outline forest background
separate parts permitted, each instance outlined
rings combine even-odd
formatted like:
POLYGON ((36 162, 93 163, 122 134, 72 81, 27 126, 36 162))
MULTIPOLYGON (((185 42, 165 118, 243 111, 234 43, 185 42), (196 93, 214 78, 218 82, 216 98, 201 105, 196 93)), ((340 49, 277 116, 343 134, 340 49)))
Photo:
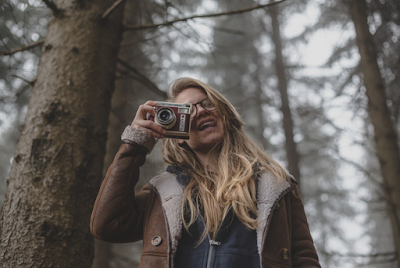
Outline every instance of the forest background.
MULTIPOLYGON (((77 0, 2 0, 0 8, 0 202, 2 208, 0 223, 0 267, 136 267, 140 257, 141 243, 113 244, 95 241, 89 233, 89 217, 102 177, 120 144, 120 135, 126 125, 130 124, 139 105, 150 99, 164 101, 166 85, 178 77, 189 76, 205 81, 221 91, 239 110, 252 137, 296 177, 299 183, 311 230, 323 267, 398 267, 400 252, 400 170, 398 138, 400 107, 400 2, 396 0, 298 0, 294 1, 186 0, 105 0, 101 1, 77 0)), ((138 190, 150 177, 166 168, 160 159, 160 144, 147 159, 138 190)))

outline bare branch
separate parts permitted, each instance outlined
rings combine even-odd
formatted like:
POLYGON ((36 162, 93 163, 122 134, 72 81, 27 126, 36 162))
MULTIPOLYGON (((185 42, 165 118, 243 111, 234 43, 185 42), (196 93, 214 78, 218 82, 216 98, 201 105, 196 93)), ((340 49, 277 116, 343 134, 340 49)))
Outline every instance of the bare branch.
POLYGON ((104 19, 112 13, 123 1, 126 1, 124 0, 117 0, 114 4, 105 11, 101 17, 101 19, 104 19))
POLYGON ((31 86, 33 86, 36 80, 36 79, 32 81, 26 79, 22 77, 15 74, 13 74, 10 76, 21 79, 22 80, 31 86))
POLYGON ((333 252, 323 251, 323 254, 334 257, 353 258, 370 258, 387 257, 391 257, 397 254, 395 253, 397 252, 380 252, 367 254, 363 254, 351 253, 344 254, 337 252, 333 252))
POLYGON ((167 96, 165 92, 159 89, 157 85, 155 84, 148 78, 144 75, 140 73, 137 69, 125 62, 120 59, 118 59, 118 62, 123 66, 130 71, 134 73, 138 81, 151 90, 157 94, 164 98, 167 98, 167 96))
POLYGON ((47 6, 47 7, 51 9, 54 15, 55 16, 56 16, 60 15, 61 11, 60 10, 52 0, 42 0, 47 6))
POLYGON ((340 155, 338 151, 336 156, 339 159, 344 162, 355 167, 358 171, 362 172, 366 177, 376 185, 380 187, 382 187, 382 183, 377 180, 371 173, 369 170, 368 170, 362 165, 350 159, 344 157, 340 155))
POLYGON ((40 40, 35 42, 27 45, 10 51, 4 52, 0 52, 0 56, 9 56, 22 51, 31 49, 35 47, 43 44, 44 43, 44 39, 42 39, 40 40))
POLYGON ((248 12, 259 9, 261 9, 275 5, 283 2, 287 0, 281 0, 279 1, 273 1, 267 4, 262 5, 258 5, 241 9, 231 11, 227 11, 218 13, 195 15, 165 22, 157 24, 148 24, 127 26, 126 25, 125 30, 140 30, 156 28, 166 26, 170 26, 178 22, 181 22, 191 20, 198 18, 206 18, 223 16, 230 15, 240 14, 248 12))
POLYGON ((10 98, 14 98, 15 97, 17 98, 23 94, 28 88, 33 87, 36 81, 36 79, 32 81, 30 81, 16 75, 12 75, 15 77, 19 78, 27 83, 22 87, 17 90, 13 95, 5 96, 0 96, 0 102, 2 102, 10 98))

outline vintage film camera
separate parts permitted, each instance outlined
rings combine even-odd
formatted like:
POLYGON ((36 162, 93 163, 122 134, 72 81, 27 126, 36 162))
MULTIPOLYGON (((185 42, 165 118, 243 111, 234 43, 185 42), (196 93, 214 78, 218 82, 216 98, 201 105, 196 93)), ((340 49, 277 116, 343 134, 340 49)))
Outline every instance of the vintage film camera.
POLYGON ((180 104, 176 103, 162 102, 158 102, 155 108, 155 117, 148 118, 153 121, 167 130, 165 137, 171 138, 184 139, 189 139, 190 126, 191 122, 191 118, 192 104, 188 103, 180 104))

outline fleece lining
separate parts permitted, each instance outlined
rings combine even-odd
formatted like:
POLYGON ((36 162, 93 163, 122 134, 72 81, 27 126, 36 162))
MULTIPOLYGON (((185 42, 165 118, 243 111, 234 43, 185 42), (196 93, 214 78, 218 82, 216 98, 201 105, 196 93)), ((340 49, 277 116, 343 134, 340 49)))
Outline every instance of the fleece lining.
POLYGON ((181 211, 182 208, 183 190, 182 186, 178 183, 174 174, 165 172, 150 180, 149 184, 154 187, 157 191, 160 197, 165 216, 167 220, 169 232, 169 236, 171 241, 171 251, 174 257, 178 244, 180 238, 182 225, 183 223, 181 211))
POLYGON ((128 125, 125 129, 121 136, 121 140, 125 143, 134 143, 143 147, 146 149, 148 154, 151 152, 154 147, 156 143, 156 139, 153 137, 148 133, 139 129, 133 128, 132 126, 128 125))
POLYGON ((284 180, 279 180, 270 172, 264 172, 258 180, 257 199, 257 220, 258 222, 256 230, 257 232, 257 243, 258 251, 261 257, 264 236, 263 236, 265 231, 268 227, 269 221, 271 214, 272 209, 276 204, 279 200, 283 193, 291 187, 291 185, 288 181, 284 180))
MULTIPOLYGON (((155 177, 149 182, 157 191, 161 199, 162 206, 167 220, 171 242, 171 251, 174 257, 178 245, 178 241, 181 237, 182 225, 183 221, 181 212, 183 195, 183 187, 178 183, 174 174, 165 172, 155 177)), ((286 180, 278 180, 271 172, 264 172, 258 179, 257 201, 258 225, 256 229, 257 235, 257 244, 258 252, 261 256, 264 231, 268 228, 269 218, 270 218, 272 209, 285 191, 292 187, 286 180)))

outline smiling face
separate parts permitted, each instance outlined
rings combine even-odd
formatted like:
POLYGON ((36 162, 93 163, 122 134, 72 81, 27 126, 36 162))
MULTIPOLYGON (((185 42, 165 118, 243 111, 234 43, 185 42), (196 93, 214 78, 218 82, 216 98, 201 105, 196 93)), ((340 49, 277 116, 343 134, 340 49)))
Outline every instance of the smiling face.
MULTIPOLYGON (((197 104, 197 115, 192 118, 190 134, 189 140, 181 141, 186 143, 198 156, 207 154, 216 144, 222 140, 224 133, 223 123, 222 118, 218 110, 208 111, 203 108, 201 104, 197 104)), ((206 92, 198 88, 187 88, 178 95, 175 100, 176 103, 198 103, 207 98, 206 92)))

